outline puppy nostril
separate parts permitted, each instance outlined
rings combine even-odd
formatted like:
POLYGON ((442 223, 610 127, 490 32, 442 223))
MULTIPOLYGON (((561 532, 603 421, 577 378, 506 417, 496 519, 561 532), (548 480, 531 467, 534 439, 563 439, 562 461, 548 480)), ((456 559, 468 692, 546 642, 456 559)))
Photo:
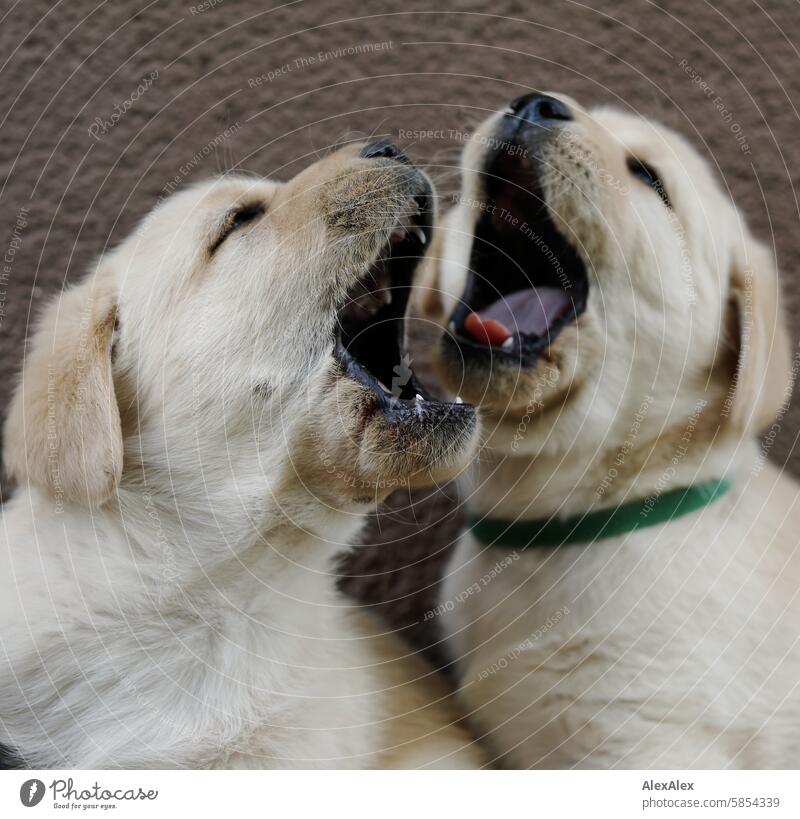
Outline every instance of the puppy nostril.
POLYGON ((530 122, 540 122, 548 120, 556 120, 569 121, 573 119, 571 109, 559 99, 547 95, 532 93, 517 98, 510 103, 510 108, 513 113, 530 122))
POLYGON ((392 143, 382 142, 376 142, 366 145, 361 151, 361 156, 365 158, 378 158, 382 157, 389 158, 396 158, 401 157, 401 152, 399 148, 392 143))
POLYGON ((572 118, 568 108, 561 102, 553 98, 543 98, 539 103, 539 116, 543 119, 554 119, 569 120, 572 118))
POLYGON ((531 99, 536 97, 536 94, 527 94, 518 97, 511 101, 509 105, 510 108, 513 113, 519 113, 527 104, 531 99))

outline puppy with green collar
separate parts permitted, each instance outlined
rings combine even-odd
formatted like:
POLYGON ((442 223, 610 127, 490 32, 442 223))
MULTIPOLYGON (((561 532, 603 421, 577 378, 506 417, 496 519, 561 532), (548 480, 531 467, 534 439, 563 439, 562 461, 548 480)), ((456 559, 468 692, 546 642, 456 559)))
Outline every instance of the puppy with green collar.
POLYGON ((800 658, 795 625, 800 622, 798 485, 767 462, 755 434, 772 421, 788 394, 789 359, 773 256, 750 233, 704 159, 679 135, 642 118, 606 108, 589 111, 565 97, 529 94, 486 120, 463 153, 461 194, 437 233, 415 302, 418 313, 443 328, 431 355, 445 387, 481 408, 485 442, 465 491, 470 522, 449 562, 437 611, 455 667, 463 706, 495 762, 511 767, 659 768, 794 767, 800 757, 800 658))

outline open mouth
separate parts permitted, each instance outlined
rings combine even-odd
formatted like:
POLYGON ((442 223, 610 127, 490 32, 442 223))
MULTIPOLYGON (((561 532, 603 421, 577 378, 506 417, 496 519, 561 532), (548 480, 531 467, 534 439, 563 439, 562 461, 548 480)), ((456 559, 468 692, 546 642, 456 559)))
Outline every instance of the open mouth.
POLYGON ((527 364, 533 363, 565 327, 576 320, 585 309, 588 290, 588 275, 581 258, 556 227, 545 204, 535 163, 526 158, 507 154, 491 159, 486 168, 486 201, 474 235, 467 285, 460 301, 450 318, 448 338, 464 351, 510 357, 527 364))
POLYGON ((425 402, 435 403, 417 380, 411 367, 411 359, 405 348, 404 320, 415 269, 422 259, 432 234, 432 195, 429 188, 423 193, 412 197, 406 210, 399 219, 377 259, 359 281, 351 288, 338 314, 334 354, 345 374, 370 389, 374 395, 376 407, 384 411, 413 409, 417 413, 423 412, 425 402))

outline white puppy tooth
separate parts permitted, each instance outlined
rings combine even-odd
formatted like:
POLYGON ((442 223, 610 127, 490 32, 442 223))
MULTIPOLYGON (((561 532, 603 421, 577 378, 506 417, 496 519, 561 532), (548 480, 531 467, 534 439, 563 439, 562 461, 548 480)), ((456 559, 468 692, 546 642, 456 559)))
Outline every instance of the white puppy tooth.
POLYGON ((462 404, 464 403, 462 398, 460 397, 462 396, 456 396, 455 401, 456 404, 462 404))
POLYGON ((514 340, 513 336, 509 336, 501 345, 501 349, 507 351, 511 351, 514 346, 514 340))
POLYGON ((425 400, 420 394, 416 394, 416 401, 421 403, 425 401, 425 400))
POLYGON ((419 240, 421 244, 425 245, 427 240, 424 230, 420 227, 415 227, 415 231, 417 239, 419 240))
POLYGON ((450 321, 448 325, 448 331, 454 334, 456 331, 455 321, 450 321))

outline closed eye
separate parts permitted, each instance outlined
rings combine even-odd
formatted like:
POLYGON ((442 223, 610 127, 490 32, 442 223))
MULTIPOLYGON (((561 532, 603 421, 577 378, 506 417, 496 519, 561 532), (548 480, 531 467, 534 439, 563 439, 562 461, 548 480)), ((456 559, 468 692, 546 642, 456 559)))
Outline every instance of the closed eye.
POLYGON ((627 158, 627 166, 632 175, 653 189, 659 196, 663 202, 668 208, 672 208, 671 202, 661 179, 656 171, 648 164, 632 156, 627 158))
POLYGON ((265 206, 263 202, 256 202, 234 208, 227 213, 221 229, 208 251, 213 254, 228 237, 238 229, 244 225, 255 220, 265 212, 265 206))

